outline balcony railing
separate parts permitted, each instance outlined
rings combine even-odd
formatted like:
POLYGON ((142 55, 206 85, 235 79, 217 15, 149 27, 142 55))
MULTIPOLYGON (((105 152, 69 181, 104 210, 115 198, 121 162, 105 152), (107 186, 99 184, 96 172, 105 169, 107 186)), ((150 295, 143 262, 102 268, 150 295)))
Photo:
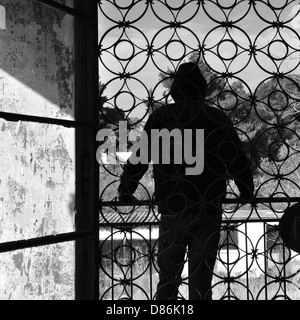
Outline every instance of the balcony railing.
MULTIPOLYGON (((222 299, 227 300, 269 300, 273 299, 294 300, 300 299, 300 255, 285 247, 278 233, 278 220, 281 215, 276 218, 271 210, 261 210, 254 212, 247 210, 238 210, 229 219, 228 215, 224 214, 220 241, 212 286, 213 299, 218 300, 222 299)), ((156 265, 158 230, 157 216, 146 211, 137 210, 133 215, 126 217, 126 224, 119 213, 113 212, 109 213, 110 227, 102 216, 100 223, 100 236, 101 276, 100 281, 101 299, 108 300, 130 299, 139 300, 152 300, 155 296, 159 271, 156 265)), ((182 275, 182 280, 179 299, 188 299, 188 271, 186 262, 182 275)))

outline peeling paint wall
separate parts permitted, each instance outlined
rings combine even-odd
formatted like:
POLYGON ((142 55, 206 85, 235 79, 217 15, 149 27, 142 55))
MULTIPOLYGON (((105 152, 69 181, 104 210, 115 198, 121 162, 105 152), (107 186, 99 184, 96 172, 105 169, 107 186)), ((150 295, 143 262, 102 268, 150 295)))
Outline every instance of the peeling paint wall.
MULTIPOLYGON (((75 133, 74 129, 63 128, 59 126, 26 122, 11 122, 0 119, 0 242, 14 241, 74 231, 75 211, 75 133)), ((74 119, 74 22, 72 17, 31 0, 0 0, 0 4, 5 10, 5 24, 1 23, 0 34, 0 111, 63 119, 74 119)), ((10 253, 0 254, 0 299, 74 299, 74 243, 65 243, 55 245, 28 249, 10 253)), ((67 1, 68 6, 73 1, 67 1)))
POLYGON ((74 119, 74 33, 69 30, 73 30, 74 18, 59 11, 30 0, 20 1, 1 0, 0 4, 6 9, 6 29, 0 30, 0 46, 1 50, 0 61, 0 77, 1 81, 0 94, 0 111, 6 111, 48 117, 74 119))

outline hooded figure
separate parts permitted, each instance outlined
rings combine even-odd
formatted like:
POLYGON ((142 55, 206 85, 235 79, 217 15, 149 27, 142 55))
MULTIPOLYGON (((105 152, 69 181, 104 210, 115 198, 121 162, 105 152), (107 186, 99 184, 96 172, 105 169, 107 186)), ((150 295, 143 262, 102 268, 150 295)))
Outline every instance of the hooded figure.
POLYGON ((165 105, 154 111, 149 117, 144 128, 148 138, 148 163, 141 163, 133 164, 130 158, 124 167, 124 171, 119 188, 119 200, 125 204, 133 201, 133 195, 140 180, 148 169, 148 164, 156 156, 153 165, 155 188, 153 197, 161 217, 159 229, 158 253, 157 260, 159 268, 159 280, 156 296, 157 300, 177 299, 178 289, 181 282, 181 276, 187 254, 189 274, 189 299, 212 299, 211 282, 218 247, 222 214, 222 203, 226 196, 226 182, 229 178, 234 180, 239 190, 243 202, 247 202, 252 196, 254 188, 252 174, 250 170, 250 162, 246 156, 239 138, 228 117, 220 109, 205 105, 205 96, 207 88, 207 84, 197 64, 191 63, 184 63, 179 67, 172 84, 170 94, 176 103, 165 105), (157 141, 153 137, 158 132, 163 132, 161 142, 153 147, 153 141, 157 141), (169 162, 165 163, 166 150, 170 153, 169 162), (201 163, 202 170, 195 170, 201 163), (186 157, 190 152, 192 157, 186 157), (194 159, 194 164, 189 160, 194 159))
POLYGON ((177 73, 175 73, 174 79, 171 87, 170 94, 174 101, 178 101, 180 98, 187 97, 194 100, 200 100, 205 96, 207 88, 207 83, 201 72, 199 68, 196 64, 189 62, 191 63, 185 63, 179 66, 177 73))

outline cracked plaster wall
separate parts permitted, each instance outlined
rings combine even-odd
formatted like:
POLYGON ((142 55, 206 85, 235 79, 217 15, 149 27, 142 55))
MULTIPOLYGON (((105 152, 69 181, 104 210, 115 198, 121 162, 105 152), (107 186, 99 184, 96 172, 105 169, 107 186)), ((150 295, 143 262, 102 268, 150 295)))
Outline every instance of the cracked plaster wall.
MULTIPOLYGON (((0 242, 14 241, 74 231, 75 163, 75 130, 52 125, 26 122, 11 122, 0 119, 0 237, 0 242)), ((59 11, 50 8, 31 0, 0 0, 2 8, 1 18, 5 17, 5 22, 0 23, 0 111, 63 119, 74 119, 74 55, 73 18, 59 11)), ((74 299, 74 243, 63 243, 55 245, 22 250, 0 254, 0 299, 74 299)))

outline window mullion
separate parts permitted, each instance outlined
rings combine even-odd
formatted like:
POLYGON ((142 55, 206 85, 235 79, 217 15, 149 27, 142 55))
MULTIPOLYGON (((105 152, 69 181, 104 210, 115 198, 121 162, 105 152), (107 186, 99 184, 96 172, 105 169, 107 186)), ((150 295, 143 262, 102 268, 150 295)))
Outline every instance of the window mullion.
POLYGON ((93 234, 93 230, 86 230, 88 231, 83 231, 73 232, 56 235, 46 236, 38 238, 29 239, 9 242, 7 242, 0 244, 0 253, 8 252, 18 250, 20 250, 33 247, 43 246, 60 243, 65 242, 74 241, 78 239, 91 236, 93 234))
POLYGON ((73 16, 78 17, 85 20, 91 20, 92 17, 84 14, 83 12, 69 7, 52 0, 34 0, 36 1, 43 4, 60 10, 68 14, 73 16))
POLYGON ((0 118, 2 118, 8 121, 16 122, 20 121, 31 122, 49 124, 63 126, 68 128, 85 127, 94 127, 94 124, 91 122, 76 121, 68 120, 64 120, 46 117, 41 117, 33 116, 22 114, 10 113, 4 112, 0 112, 0 118))

